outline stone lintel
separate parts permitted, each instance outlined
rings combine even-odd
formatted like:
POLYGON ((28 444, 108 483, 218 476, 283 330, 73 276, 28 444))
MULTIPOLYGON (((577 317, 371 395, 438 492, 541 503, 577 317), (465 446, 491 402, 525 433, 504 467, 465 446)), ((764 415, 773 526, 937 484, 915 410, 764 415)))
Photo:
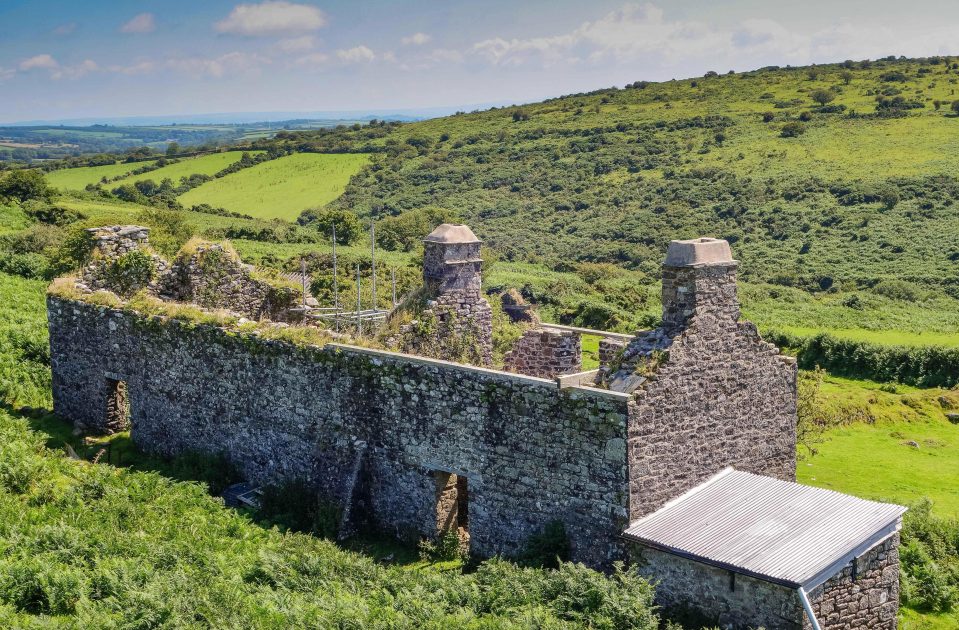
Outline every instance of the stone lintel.
POLYGON ((695 239, 671 241, 668 248, 664 266, 675 267, 697 267, 710 265, 725 266, 738 266, 738 261, 734 260, 728 241, 714 238, 703 237, 695 239))

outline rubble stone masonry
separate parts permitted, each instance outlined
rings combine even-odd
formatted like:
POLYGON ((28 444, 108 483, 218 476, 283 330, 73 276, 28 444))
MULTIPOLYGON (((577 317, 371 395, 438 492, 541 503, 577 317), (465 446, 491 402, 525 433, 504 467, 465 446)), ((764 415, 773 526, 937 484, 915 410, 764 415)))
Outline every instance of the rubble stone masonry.
POLYGON ((619 536, 626 524, 628 492, 626 456, 627 395, 581 388, 561 388, 553 381, 423 358, 344 346, 301 346, 194 324, 161 319, 51 296, 48 301, 55 411, 83 430, 102 430, 114 382, 126 383, 133 441, 147 452, 170 456, 190 450, 224 453, 256 484, 299 478, 311 483, 325 496, 347 508, 356 496, 371 507, 367 518, 380 529, 408 540, 437 534, 436 471, 465 476, 468 486, 470 551, 479 556, 517 553, 530 536, 555 519, 565 523, 575 559, 596 567, 608 567, 625 552, 619 536), (366 488, 355 489, 355 479, 365 479, 366 488))

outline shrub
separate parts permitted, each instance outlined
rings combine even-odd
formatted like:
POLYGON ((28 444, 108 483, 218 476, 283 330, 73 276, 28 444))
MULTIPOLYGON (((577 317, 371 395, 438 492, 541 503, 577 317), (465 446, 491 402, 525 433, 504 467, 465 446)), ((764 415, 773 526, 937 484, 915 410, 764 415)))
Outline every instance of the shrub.
POLYGON ((762 119, 764 123, 768 123, 773 121, 775 118, 775 114, 772 112, 764 112, 762 115, 762 119))
POLYGON ((920 293, 918 288, 913 284, 907 281, 896 279, 887 279, 880 282, 872 288, 873 292, 890 299, 908 302, 914 302, 920 298, 920 293))
POLYGON ((900 553, 902 589, 901 593, 903 602, 918 609, 935 612, 949 612, 959 605, 959 520, 938 518, 931 513, 932 503, 927 499, 912 506, 903 519, 902 542, 900 553))
POLYGON ((780 136, 786 138, 797 137, 803 134, 806 130, 805 126, 798 122, 789 122, 782 126, 780 136))
POLYGON ((456 215, 453 211, 433 206, 428 206, 415 210, 408 211, 396 216, 385 218, 378 222, 376 230, 376 240, 379 245, 390 251, 412 251, 420 245, 423 238, 441 223, 456 221, 456 215))
POLYGON ((836 374, 885 382, 895 382, 926 387, 951 387, 959 384, 959 348, 948 348, 936 346, 890 346, 839 338, 826 334, 804 337, 778 331, 768 331, 767 337, 781 347, 796 350, 800 368, 811 369, 820 366, 836 374))
POLYGON ((105 279, 109 287, 116 293, 123 296, 129 296, 145 287, 155 279, 157 271, 153 258, 141 250, 133 250, 114 259, 105 268, 105 279))
POLYGON ((363 228, 358 218, 353 212, 347 210, 323 209, 313 211, 314 220, 313 222, 318 232, 328 240, 332 238, 334 227, 336 234, 336 243, 342 245, 349 245, 357 241, 363 233, 363 228))
POLYGON ((822 89, 817 89, 810 94, 810 98, 815 102, 821 106, 828 104, 836 98, 836 94, 832 90, 822 89))
POLYGON ((954 100, 951 105, 951 109, 955 114, 959 115, 959 100, 954 100))
POLYGON ((523 550, 518 559, 527 566, 542 568, 557 568, 564 562, 569 560, 571 553, 571 546, 564 525, 561 521, 552 521, 546 525, 542 531, 529 537, 523 550))
POLYGON ((48 200, 52 193, 43 175, 40 171, 28 169, 14 170, 5 175, 0 177, 0 199, 7 198, 23 202, 31 200, 48 200))

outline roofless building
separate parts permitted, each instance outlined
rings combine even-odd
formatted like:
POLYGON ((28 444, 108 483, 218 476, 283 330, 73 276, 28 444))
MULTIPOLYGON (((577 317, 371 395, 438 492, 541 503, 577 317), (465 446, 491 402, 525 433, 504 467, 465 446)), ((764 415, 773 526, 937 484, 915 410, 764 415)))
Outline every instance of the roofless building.
MULTIPOLYGON (((475 556, 514 555, 550 522, 561 521, 569 537, 573 559, 604 570, 626 559, 656 580, 662 604, 696 609, 724 626, 776 630, 877 628, 894 630, 898 605, 898 530, 903 509, 796 484, 796 365, 740 318, 736 286, 737 264, 726 241, 706 238, 671 242, 663 265, 663 326, 629 336, 544 324, 527 332, 507 357, 508 371, 490 369, 491 311, 481 287, 480 241, 467 226, 442 225, 425 239, 423 299, 435 325, 410 324, 411 332, 465 336, 477 350, 474 364, 340 343, 307 346, 213 325, 186 325, 85 298, 97 290, 128 291, 130 287, 111 287, 100 266, 148 245, 147 230, 134 226, 94 231, 99 253, 68 294, 51 292, 48 303, 55 411, 86 431, 107 432, 127 423, 139 448, 165 456, 196 450, 226 454, 254 485, 299 478, 340 508, 342 534, 373 528, 411 541, 457 531, 475 556), (578 336, 584 332, 602 335, 600 369, 582 372, 578 336)), ((275 289, 224 251, 204 246, 168 265, 161 261, 143 289, 166 301, 193 295, 205 305, 263 318, 293 322, 300 296, 275 289)))

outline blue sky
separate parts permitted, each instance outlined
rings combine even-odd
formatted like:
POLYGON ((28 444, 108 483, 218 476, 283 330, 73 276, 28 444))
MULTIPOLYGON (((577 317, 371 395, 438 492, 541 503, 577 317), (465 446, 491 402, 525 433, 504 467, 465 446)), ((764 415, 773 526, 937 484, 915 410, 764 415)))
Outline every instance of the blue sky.
POLYGON ((0 121, 234 112, 410 109, 498 102, 523 102, 646 79, 661 80, 770 65, 803 64, 898 55, 959 54, 959 3, 935 1, 844 0, 793 2, 743 0, 630 3, 606 1, 394 0, 238 2, 234 0, 0 0, 0 121))

